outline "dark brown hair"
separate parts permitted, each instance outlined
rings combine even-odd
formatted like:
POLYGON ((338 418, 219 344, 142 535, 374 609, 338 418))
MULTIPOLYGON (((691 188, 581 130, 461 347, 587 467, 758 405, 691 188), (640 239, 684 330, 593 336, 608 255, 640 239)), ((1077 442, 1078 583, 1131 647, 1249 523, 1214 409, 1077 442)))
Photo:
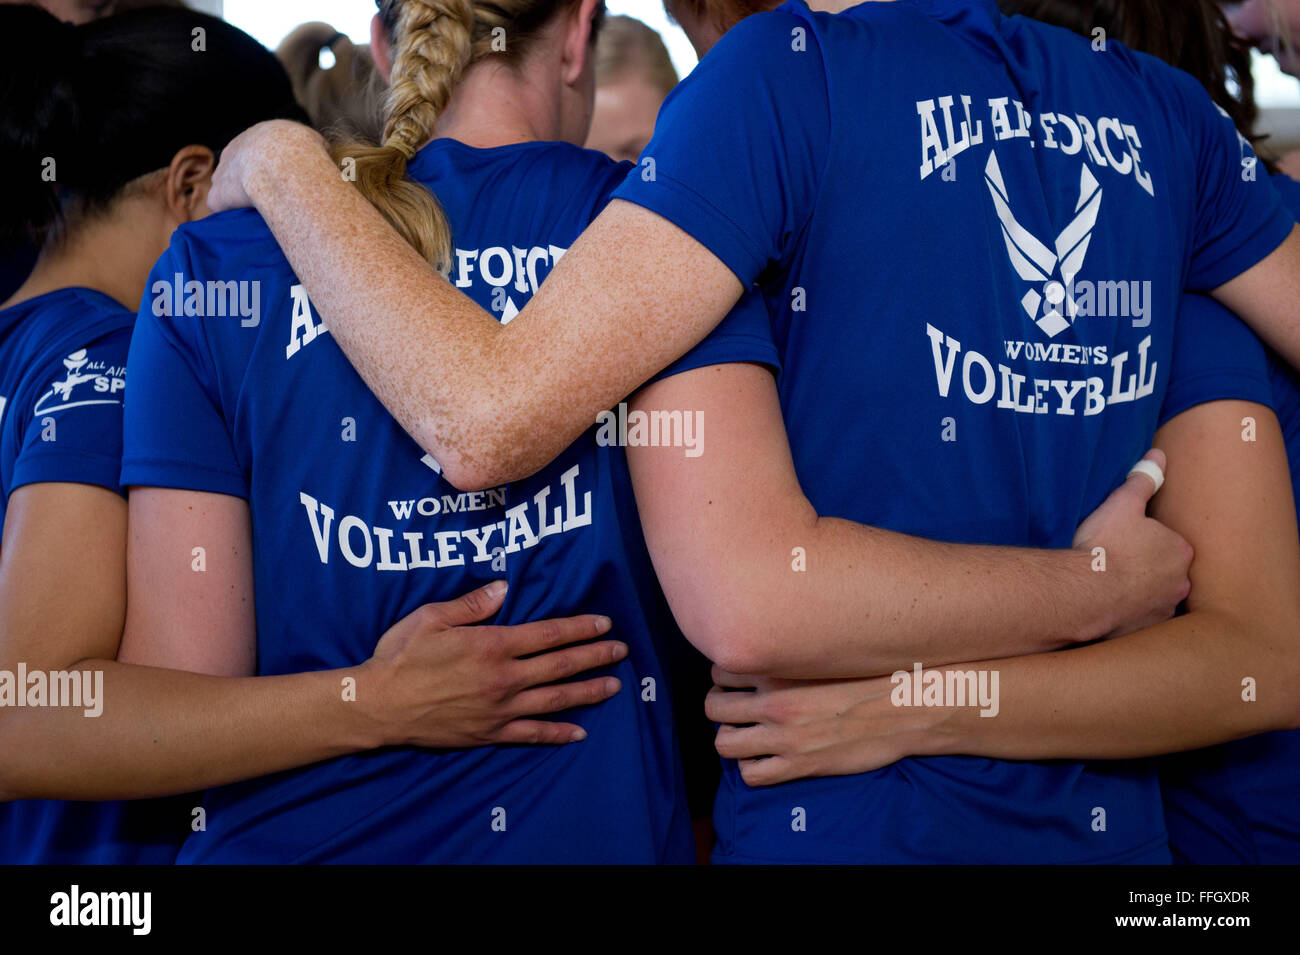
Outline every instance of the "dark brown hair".
POLYGON ((779 5, 779 0, 664 0, 665 11, 676 21, 679 13, 685 13, 695 19, 710 23, 724 33, 743 19, 753 14, 774 9, 779 5))
POLYGON ((1277 169, 1259 147, 1266 137, 1255 134, 1255 124, 1258 118, 1249 48, 1235 37, 1217 0, 998 0, 1005 15, 1021 15, 1072 30, 1089 38, 1098 27, 1104 30, 1108 40, 1116 40, 1133 50, 1152 55, 1196 78, 1250 142, 1271 174, 1277 169))

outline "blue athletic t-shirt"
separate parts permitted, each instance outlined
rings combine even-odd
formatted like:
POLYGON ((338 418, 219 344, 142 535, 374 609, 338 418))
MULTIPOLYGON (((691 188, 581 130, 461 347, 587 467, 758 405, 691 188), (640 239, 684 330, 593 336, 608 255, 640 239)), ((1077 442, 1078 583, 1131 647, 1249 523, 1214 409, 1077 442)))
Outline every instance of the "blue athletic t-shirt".
MULTIPOLYGON (((1275 864, 1300 864, 1300 730, 1261 734, 1222 745, 1170 756, 1160 760, 1160 776, 1171 848, 1175 862, 1198 865, 1275 864)), ((1300 376, 1283 360, 1272 353, 1267 364, 1273 402, 1286 442, 1296 500, 1300 503, 1300 376)), ((1231 343, 1243 334, 1241 324, 1219 305, 1207 301, 1202 309, 1219 311, 1218 326, 1204 344, 1209 348, 1231 343)), ((1300 184, 1281 174, 1271 179, 1287 206, 1300 218, 1300 184)), ((1257 365, 1264 364, 1261 345, 1257 365)))
MULTIPOLYGON (((439 468, 386 412, 345 359, 256 211, 221 214, 179 230, 150 280, 167 301, 144 302, 129 357, 135 387, 127 407, 123 483, 217 492, 246 498, 252 513, 259 673, 275 675, 365 662, 383 631, 426 602, 449 600, 493 579, 510 581, 504 608, 490 623, 511 624, 582 613, 606 613, 631 654, 609 671, 624 684, 613 699, 554 718, 575 720, 589 732, 586 741, 561 747, 493 747, 439 751, 390 747, 210 791, 206 831, 188 838, 181 862, 688 863, 695 859, 663 667, 665 642, 680 639, 644 546, 623 448, 608 445, 596 426, 537 475, 504 487, 461 493, 440 477, 439 468), (257 282, 258 318, 200 316, 210 281, 257 282), (193 281, 194 306, 177 310, 174 289, 193 281)), ((435 189, 448 215, 456 246, 449 280, 505 322, 514 317, 627 172, 628 166, 564 143, 535 143, 480 149, 441 139, 424 148, 409 167, 413 177, 435 189)), ((677 370, 735 361, 776 362, 762 300, 756 300, 673 368, 677 370)), ((657 433, 697 447, 705 434, 681 417, 657 433)))
MULTIPOLYGON (((1271 188, 1240 173, 1252 153, 1191 77, 1112 42, 1104 56, 1072 32, 1000 15, 993 0, 904 0, 863 3, 838 15, 815 13, 795 0, 750 17, 729 31, 666 101, 639 169, 614 194, 663 215, 703 243, 747 285, 758 281, 769 303, 782 366, 781 397, 798 474, 818 512, 934 539, 1000 545, 1068 547, 1079 522, 1103 501, 1150 444, 1170 382, 1175 320, 1182 291, 1215 288, 1275 250, 1293 227, 1271 188)), ((1093 862, 1169 860, 1155 770, 1149 762, 1021 762, 952 757, 905 760, 871 774, 749 789, 728 762, 715 813, 719 861, 930 862, 1093 862)))
MULTIPOLYGON (((0 311, 0 524, 4 521, 10 495, 22 486, 50 482, 90 484, 119 492, 126 362, 134 314, 100 292, 82 288, 69 288, 45 294, 0 311)), ((0 864, 171 864, 188 829, 186 811, 173 800, 104 803, 29 800, 0 804, 0 864)), ((76 568, 68 568, 68 587, 75 587, 76 568)))

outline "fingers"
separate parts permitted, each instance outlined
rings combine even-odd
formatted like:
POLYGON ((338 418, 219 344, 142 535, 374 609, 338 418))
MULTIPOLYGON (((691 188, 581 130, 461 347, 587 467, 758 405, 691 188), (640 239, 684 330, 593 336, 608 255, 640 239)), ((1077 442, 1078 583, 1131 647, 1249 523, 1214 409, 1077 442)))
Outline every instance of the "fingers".
POLYGON ((783 756, 772 756, 768 757, 741 760, 738 765, 743 781, 750 787, 774 785, 813 775, 812 773, 801 769, 796 761, 783 756))
POLYGON ((715 749, 722 758, 741 760, 771 755, 777 747, 774 731, 769 727, 761 725, 751 726, 742 726, 724 725, 719 728, 715 737, 715 749))
POLYGON ((1167 460, 1165 455, 1160 449, 1151 449, 1129 472, 1124 487, 1139 493, 1143 504, 1156 494, 1164 482, 1167 460))
POLYGON ((429 604, 420 609, 427 615, 434 626, 446 629, 470 625, 481 621, 493 615, 501 608, 508 586, 505 581, 493 581, 485 586, 478 588, 451 601, 429 604))
POLYGON ((580 741, 586 738, 586 731, 579 726, 569 723, 555 723, 543 721, 520 719, 509 723, 498 732, 494 742, 501 744, 542 745, 560 745, 580 741))
POLYGON ((758 678, 746 675, 732 673, 715 664, 712 667, 712 680, 718 686, 735 689, 755 689, 758 685, 758 678))
POLYGON ((726 690, 716 686, 706 695, 705 706, 706 715, 712 720, 721 723, 741 724, 754 723, 760 720, 760 705, 757 694, 750 692, 742 692, 726 690))
POLYGON ((618 641, 601 641, 603 642, 548 652, 516 663, 518 678, 521 686, 530 687, 559 681, 591 669, 612 664, 624 659, 628 653, 627 645, 618 641))
POLYGON ((513 626, 505 629, 506 648, 510 656, 521 657, 566 645, 594 639, 608 632, 612 626, 608 617, 593 615, 583 615, 566 618, 556 618, 513 626))
POLYGON ((510 714, 518 718, 561 711, 576 707, 596 704, 608 699, 618 693, 622 683, 615 677, 602 677, 585 681, 535 688, 518 693, 509 707, 510 714))

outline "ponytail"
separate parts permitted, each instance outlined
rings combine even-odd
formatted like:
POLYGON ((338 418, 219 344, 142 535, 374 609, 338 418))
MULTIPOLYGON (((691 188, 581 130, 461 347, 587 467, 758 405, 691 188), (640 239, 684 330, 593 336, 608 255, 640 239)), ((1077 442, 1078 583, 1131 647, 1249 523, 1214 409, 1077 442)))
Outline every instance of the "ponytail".
POLYGON ((335 162, 354 161, 355 184, 362 194, 425 259, 445 273, 450 267, 453 241, 445 212, 433 193, 407 176, 407 164, 430 137, 471 57, 474 10, 473 0, 404 0, 399 13, 383 142, 376 146, 348 140, 331 145, 335 162))
POLYGON ((351 160, 357 188, 411 246, 444 274, 450 269, 453 245, 449 224, 441 205, 431 191, 407 177, 407 164, 433 135, 437 124, 466 68, 489 55, 516 64, 550 20, 573 0, 382 0, 379 13, 392 38, 394 52, 390 91, 386 100, 384 140, 379 145, 350 141, 335 142, 330 149, 337 164, 346 166, 351 160), (495 41, 503 29, 510 31, 509 47, 503 51, 495 41))

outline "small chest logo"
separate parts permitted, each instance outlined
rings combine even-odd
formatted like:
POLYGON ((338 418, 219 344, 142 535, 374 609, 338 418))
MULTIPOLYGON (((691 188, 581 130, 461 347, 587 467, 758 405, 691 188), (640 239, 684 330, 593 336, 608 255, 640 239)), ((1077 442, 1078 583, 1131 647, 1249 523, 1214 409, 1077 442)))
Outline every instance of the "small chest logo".
POLYGON ((55 380, 34 406, 33 413, 37 416, 90 405, 121 404, 126 384, 126 371, 124 367, 109 366, 107 362, 90 359, 87 349, 81 349, 73 353, 63 360, 66 371, 63 379, 55 380))

